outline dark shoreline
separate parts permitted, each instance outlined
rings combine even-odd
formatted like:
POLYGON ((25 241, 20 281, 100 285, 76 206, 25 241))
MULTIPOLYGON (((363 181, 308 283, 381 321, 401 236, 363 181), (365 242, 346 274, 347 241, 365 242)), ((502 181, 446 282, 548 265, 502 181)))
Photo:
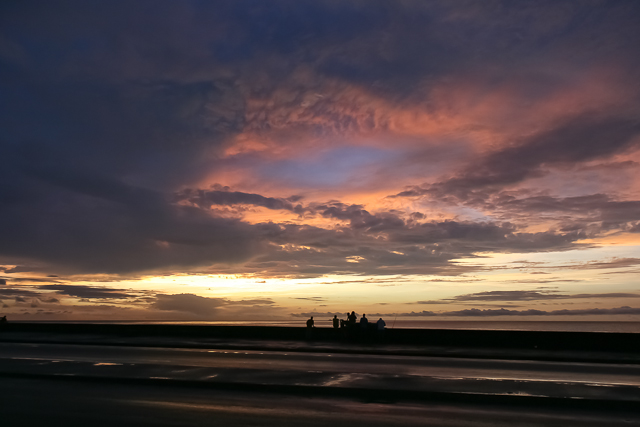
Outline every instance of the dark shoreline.
POLYGON ((540 350, 563 351, 584 351, 640 353, 640 334, 627 333, 488 330, 432 329, 388 329, 380 337, 375 330, 364 331, 357 327, 345 335, 343 331, 330 328, 314 328, 309 336, 305 327, 254 326, 231 326, 128 324, 48 323, 30 323, 10 322, 0 325, 0 340, 6 340, 11 338, 12 333, 26 333, 75 335, 84 334, 114 337, 175 337, 193 339, 287 341, 308 341, 326 343, 334 342, 361 343, 384 347, 388 345, 408 345, 418 347, 430 347, 439 346, 452 348, 540 350))

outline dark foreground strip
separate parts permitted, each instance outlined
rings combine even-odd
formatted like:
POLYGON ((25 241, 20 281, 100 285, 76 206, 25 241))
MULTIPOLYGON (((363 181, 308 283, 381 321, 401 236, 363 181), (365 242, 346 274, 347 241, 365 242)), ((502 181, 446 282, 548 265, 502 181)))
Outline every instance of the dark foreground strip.
POLYGON ((634 401, 605 400, 601 399, 579 399, 533 396, 438 392, 426 391, 382 390, 362 388, 328 387, 320 387, 296 385, 275 385, 221 382, 207 382, 190 380, 93 377, 86 376, 37 374, 29 373, 0 373, 0 378, 44 380, 80 383, 93 383, 127 385, 137 385, 170 388, 182 388, 223 390, 250 393, 291 395, 309 397, 342 398, 359 399, 366 402, 389 403, 403 402, 422 403, 454 403, 516 407, 526 407, 567 409, 587 411, 608 411, 640 413, 640 405, 634 401))
MULTIPOLYGON (((436 329, 410 329, 392 328, 385 331, 384 343, 391 345, 401 345, 454 348, 463 343, 465 348, 483 349, 569 351, 601 351, 606 348, 607 353, 640 353, 640 334, 634 333, 575 332, 563 331, 487 330, 436 329)), ((118 337, 180 337, 198 340, 218 339, 223 340, 256 340, 304 342, 308 333, 304 327, 219 325, 149 324, 85 323, 25 322, 10 322, 0 325, 0 332, 6 333, 83 334, 118 337)), ((315 342, 337 342, 344 341, 343 333, 332 328, 314 328, 312 335, 315 342)), ((359 327, 354 329, 347 328, 347 333, 354 341, 371 342, 375 336, 371 331, 364 333, 359 327)))
POLYGON ((27 340, 13 339, 0 339, 0 343, 15 344, 84 345, 118 347, 184 349, 211 350, 253 351, 274 352, 317 353, 354 354, 388 356, 433 357, 468 359, 536 361, 586 363, 619 364, 640 365, 640 357, 636 354, 632 354, 628 357, 583 357, 573 354, 569 356, 542 354, 506 354, 498 352, 492 353, 467 353, 459 352, 453 347, 452 351, 424 350, 397 350, 381 348, 344 348, 284 347, 243 344, 208 343, 203 344, 185 343, 178 345, 172 345, 168 343, 141 343, 97 341, 84 340, 80 341, 68 340, 70 341, 60 340, 55 341, 32 339, 27 340))

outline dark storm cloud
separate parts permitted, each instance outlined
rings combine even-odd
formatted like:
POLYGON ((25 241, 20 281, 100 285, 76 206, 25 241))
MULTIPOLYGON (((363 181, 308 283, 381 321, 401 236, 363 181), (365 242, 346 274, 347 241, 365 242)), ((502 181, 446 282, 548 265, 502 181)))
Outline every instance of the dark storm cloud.
MULTIPOLYGON (((566 54, 586 65, 595 61, 593 52, 626 52, 632 56, 635 48, 629 37, 640 35, 635 23, 639 8, 631 2, 613 2, 597 1, 582 4, 569 1, 548 1, 514 4, 506 1, 486 2, 405 2, 401 4, 374 1, 327 8, 328 12, 340 9, 340 16, 333 16, 336 35, 329 54, 322 58, 319 67, 324 74, 346 80, 359 85, 370 85, 390 99, 420 97, 420 89, 446 74, 454 74, 466 69, 485 70, 487 64, 498 66, 506 72, 544 58, 555 63, 561 63, 567 60, 566 54), (350 22, 355 13, 357 20, 350 22)), ((320 13, 314 21, 318 22, 328 15, 316 10, 320 13)))
POLYGON ((177 194, 178 200, 186 200, 198 206, 205 208, 209 208, 213 205, 225 205, 230 206, 244 204, 248 205, 261 206, 269 209, 278 210, 286 210, 301 214, 304 210, 301 205, 294 205, 291 200, 296 200, 296 197, 284 199, 280 198, 267 197, 257 194, 232 191, 224 187, 220 189, 205 190, 186 189, 177 194))
POLYGON ((389 212, 380 214, 371 214, 360 205, 351 205, 338 202, 333 202, 326 204, 311 205, 311 211, 319 213, 324 217, 349 221, 349 226, 353 229, 365 229, 370 232, 382 231, 397 228, 401 228, 405 226, 405 222, 395 214, 389 212))
POLYGON ((493 198, 488 200, 485 205, 488 209, 503 210, 526 213, 570 213, 585 221, 600 221, 610 224, 620 224, 640 220, 640 201, 619 201, 608 195, 602 194, 594 194, 582 196, 559 198, 546 195, 540 195, 517 197, 517 194, 499 193, 493 198))
MULTIPOLYGON (((330 272, 421 272, 464 271, 450 261, 483 250, 527 251, 571 249, 581 232, 521 234, 506 224, 438 223, 413 227, 393 212, 371 213, 361 207, 338 202, 316 207, 318 215, 350 222, 347 228, 332 230, 266 224, 257 226, 217 217, 196 206, 247 204, 299 212, 296 200, 265 197, 257 194, 214 190, 196 194, 195 207, 176 204, 174 194, 199 182, 217 166, 221 151, 236 135, 247 130, 260 132, 288 126, 302 100, 299 95, 322 92, 331 80, 340 89, 358 86, 393 104, 420 104, 429 88, 449 75, 483 68, 522 67, 549 49, 551 58, 562 60, 570 47, 573 57, 589 64, 592 50, 635 53, 637 5, 597 2, 584 6, 571 2, 513 6, 506 3, 454 5, 445 3, 333 2, 275 2, 264 4, 241 0, 225 2, 64 2, 3 2, 0 14, 0 155, 4 162, 0 172, 0 255, 44 262, 51 268, 75 272, 127 272, 246 261, 259 254, 246 269, 318 275, 330 272), (249 101, 276 99, 278 90, 287 93, 282 117, 269 106, 250 113, 249 101), (301 69, 308 69, 311 83, 289 89, 290 78, 301 69), (314 248, 295 252, 261 245, 263 241, 314 248), (611 35, 604 43, 597 35, 604 31, 611 35)), ((430 187, 429 191, 462 197, 472 190, 504 186, 543 172, 544 167, 608 156, 628 148, 639 124, 629 118, 578 117, 489 156, 452 179, 430 187)), ((332 108, 331 94, 320 93, 318 104, 305 111, 308 118, 300 125, 310 136, 358 128, 389 128, 388 124, 376 123, 369 111, 362 117, 332 108)))
POLYGON ((507 223, 502 224, 465 221, 452 221, 448 220, 441 222, 426 222, 406 229, 392 235, 393 241, 421 243, 435 243, 448 240, 473 241, 479 242, 486 241, 502 241, 506 236, 511 235, 517 230, 514 225, 507 223))
POLYGON ((86 299, 108 299, 112 298, 117 299, 129 298, 133 296, 124 292, 120 289, 116 289, 103 287, 94 287, 82 285, 72 285, 56 284, 54 285, 42 285, 38 287, 39 289, 56 291, 60 294, 86 299))
POLYGON ((35 267, 31 266, 16 266, 12 268, 0 268, 0 270, 2 270, 6 273, 13 273, 32 272, 30 273, 36 272, 40 270, 42 270, 42 268, 35 267))
MULTIPOLYGON (((511 191, 501 191, 493 193, 483 190, 473 190, 464 194, 466 199, 462 201, 466 205, 492 213, 493 218, 503 218, 518 222, 525 221, 532 222, 531 214, 535 216, 533 221, 545 220, 556 222, 560 234, 580 236, 587 238, 598 237, 610 231, 636 232, 640 231, 640 201, 632 200, 618 200, 613 196, 602 194, 594 194, 570 197, 555 197, 547 195, 531 195, 527 192, 511 191)), ((431 194, 431 190, 413 189, 403 193, 412 195, 431 194)))
POLYGON ((558 234, 553 232, 535 233, 518 233, 516 227, 509 223, 499 224, 486 222, 456 221, 429 222, 420 224, 399 221, 385 227, 380 227, 377 218, 394 217, 392 213, 378 213, 374 215, 357 208, 353 212, 345 209, 334 215, 349 222, 333 229, 328 229, 306 225, 286 224, 258 224, 257 228, 264 239, 271 242, 264 253, 257 256, 240 268, 221 270, 230 274, 240 271, 260 275, 310 277, 331 273, 388 275, 409 274, 425 274, 458 275, 483 268, 478 266, 458 264, 455 259, 475 257, 476 253, 488 251, 512 253, 522 252, 567 250, 583 246, 574 243, 582 236, 577 233, 558 234), (374 226, 363 226, 367 221, 374 226))
POLYGON ((36 292, 30 290, 17 288, 0 288, 0 297, 9 296, 14 296, 19 295, 17 296, 32 297, 36 297, 40 296, 40 294, 36 292))
POLYGON ((394 256, 393 251, 402 252, 402 247, 410 252, 419 245, 430 245, 429 250, 436 249, 440 253, 449 249, 455 254, 470 253, 493 249, 506 252, 560 250, 574 247, 574 242, 584 236, 577 232, 557 233, 551 232, 529 233, 519 233, 516 226, 507 222, 500 223, 492 222, 457 221, 448 220, 418 223, 414 221, 406 222, 392 212, 380 212, 371 214, 360 206, 334 202, 327 205, 313 205, 308 209, 325 217, 348 221, 347 225, 332 229, 324 229, 310 226, 263 224, 262 229, 265 236, 273 242, 281 244, 291 243, 320 249, 329 247, 376 246, 389 252, 389 256, 394 256))
POLYGON ((566 250, 575 246, 574 242, 584 236, 577 232, 561 233, 550 232, 528 233, 518 233, 514 224, 506 223, 479 222, 465 221, 447 221, 437 222, 433 221, 415 225, 401 229, 389 234, 389 240, 400 243, 429 244, 437 244, 445 248, 449 247, 456 252, 478 252, 492 250, 507 252, 525 252, 559 250, 566 250))
POLYGON ((549 220, 556 220, 561 231, 583 232, 594 236, 612 230, 634 232, 640 222, 640 201, 630 200, 616 200, 613 196, 598 194, 560 198, 547 195, 537 195, 521 194, 503 191, 486 197, 468 200, 466 203, 478 208, 493 212, 495 217, 520 218, 529 218, 532 213, 549 220))
MULTIPOLYGON (((323 52, 352 38, 374 34, 388 19, 386 6, 308 4, 295 8, 285 2, 268 7, 240 2, 212 5, 167 2, 130 4, 118 1, 107 6, 71 2, 68 9, 44 4, 4 6, 2 40, 15 54, 3 55, 1 110, 12 112, 0 118, 4 132, 0 152, 8 165, 0 173, 0 200, 6 208, 0 213, 1 254, 40 260, 70 271, 119 272, 247 260, 255 251, 252 228, 237 222, 208 216, 199 211, 171 204, 168 192, 198 178, 212 167, 210 160, 226 140, 241 131, 244 126, 246 90, 254 94, 280 84, 301 60, 300 49, 323 52), (263 63, 285 64, 272 81, 254 86, 241 75, 265 52, 274 56, 263 63), (293 63, 277 60, 283 56, 292 57, 293 63)), ((209 192, 200 201, 215 204, 248 203, 275 209, 296 210, 290 200, 276 200, 249 193, 209 192)))
POLYGON ((36 282, 53 283, 57 283, 57 281, 52 279, 37 277, 15 277, 5 276, 4 280, 9 280, 9 281, 21 283, 22 282, 36 282))
POLYGON ((519 183, 528 178, 542 176, 545 172, 545 167, 559 167, 610 156, 638 143, 640 134, 640 121, 636 118, 614 117, 601 117, 589 114, 583 116, 573 117, 551 129, 546 130, 490 154, 469 166, 459 174, 450 179, 424 187, 418 187, 401 192, 395 197, 409 197, 425 195, 443 199, 454 197, 463 201, 483 200, 488 195, 510 185, 519 183))
MULTIPOLYGON (((253 240, 247 226, 234 221, 213 218, 197 210, 170 204, 168 191, 188 180, 198 178, 211 167, 201 154, 215 151, 229 137, 243 128, 244 102, 235 85, 215 71, 207 80, 185 71, 200 61, 208 40, 197 43, 199 31, 183 20, 191 6, 167 3, 130 5, 116 2, 108 6, 69 2, 68 8, 42 4, 2 6, 2 38, 23 53, 24 62, 4 55, 0 74, 3 95, 0 100, 2 132, 0 154, 8 165, 0 170, 0 234, 0 254, 44 261, 69 271, 106 272, 134 271, 179 265, 196 265, 219 261, 239 262, 251 255, 253 240)), ((211 69, 211 60, 204 67, 211 69)))
POLYGON ((44 183, 51 191, 39 201, 7 205, 0 215, 4 237, 0 245, 0 253, 39 259, 57 263, 60 269, 94 272, 116 272, 142 270, 175 265, 196 265, 212 261, 240 261, 250 256, 255 240, 248 225, 211 216, 196 208, 171 205, 159 194, 130 187, 113 181, 91 180, 91 176, 76 175, 73 180, 56 182, 56 186, 44 183), (48 215, 50 203, 58 206, 59 215, 48 215))

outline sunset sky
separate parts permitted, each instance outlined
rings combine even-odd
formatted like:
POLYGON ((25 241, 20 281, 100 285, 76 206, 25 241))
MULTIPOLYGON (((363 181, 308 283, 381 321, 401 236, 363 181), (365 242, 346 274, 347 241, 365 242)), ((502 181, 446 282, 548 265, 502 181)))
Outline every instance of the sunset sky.
POLYGON ((375 317, 419 315, 421 319, 548 320, 640 320, 640 1, 632 1, 243 1, 4 1, 0 5, 0 314, 14 320, 251 320, 327 318, 353 310, 375 317))

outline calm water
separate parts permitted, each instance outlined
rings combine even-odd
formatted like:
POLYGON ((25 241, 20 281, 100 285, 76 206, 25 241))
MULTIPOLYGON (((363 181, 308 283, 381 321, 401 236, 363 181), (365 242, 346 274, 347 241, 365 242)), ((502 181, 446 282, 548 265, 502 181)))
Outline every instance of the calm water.
MULTIPOLYGON (((613 332, 640 333, 640 322, 634 321, 608 321, 604 322, 586 321, 446 321, 426 320, 386 319, 387 328, 432 329, 496 330, 550 331, 599 332, 613 332)), ((91 322, 83 321, 65 323, 105 323, 128 324, 172 324, 261 326, 304 327, 307 319, 297 319, 293 320, 265 321, 132 321, 91 322)), ((315 319, 316 327, 331 327, 331 321, 327 319, 315 319)))

